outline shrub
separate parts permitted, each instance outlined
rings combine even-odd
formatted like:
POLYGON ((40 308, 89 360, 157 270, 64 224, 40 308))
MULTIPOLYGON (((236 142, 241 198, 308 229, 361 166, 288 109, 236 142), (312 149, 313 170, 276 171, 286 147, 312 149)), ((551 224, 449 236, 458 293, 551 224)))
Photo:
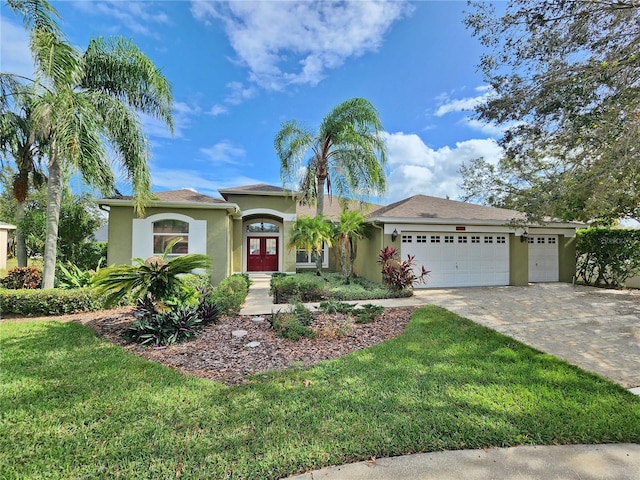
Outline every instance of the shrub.
POLYGON ((326 281, 321 277, 309 275, 296 274, 298 275, 272 276, 271 283, 271 292, 274 299, 274 303, 289 303, 291 300, 303 302, 310 302, 323 300, 327 296, 326 281))
POLYGON ((35 290, 26 289, 16 290, 0 290, 0 311, 4 314, 12 314, 28 316, 47 315, 59 315, 98 310, 105 308, 105 299, 93 290, 84 288, 69 290, 57 289, 35 290))
POLYGON ((10 289, 36 289, 40 287, 41 281, 41 272, 39 268, 34 266, 28 266, 26 267, 15 267, 9 270, 6 277, 2 281, 2 287, 10 289))
POLYGON ((69 262, 68 261, 66 266, 60 262, 57 266, 57 287, 62 289, 85 288, 90 286, 93 277, 100 268, 102 261, 99 262, 94 270, 83 270, 76 265, 69 262))
POLYGON ((320 302, 319 309, 320 311, 331 314, 335 313, 348 314, 352 313, 355 307, 355 305, 350 304, 339 301, 333 300, 326 301, 320 302))
POLYGON ((612 229, 608 228, 597 227, 578 230, 576 247, 577 261, 577 278, 588 284, 597 286, 622 287, 628 278, 640 273, 640 230, 612 229))
POLYGON ((107 257, 107 242, 86 242, 77 246, 77 250, 73 264, 83 271, 94 269, 98 265, 102 263, 106 263, 107 257))
POLYGON ((190 288, 197 291, 201 290, 206 289, 211 286, 211 277, 207 274, 196 274, 190 273, 188 274, 178 275, 184 287, 190 288))
POLYGON ((198 317, 201 321, 203 325, 212 324, 216 324, 221 312, 220 306, 211 298, 211 287, 204 289, 198 289, 199 297, 196 312, 198 317))
POLYGON ((187 305, 183 305, 173 309, 160 313, 150 311, 143 307, 138 313, 138 317, 127 330, 127 336, 130 340, 144 345, 165 346, 190 339, 196 336, 203 321, 198 316, 196 308, 187 305))
POLYGON ((271 315, 271 324, 274 329, 278 337, 284 338, 296 341, 300 340, 302 338, 315 338, 315 333, 307 326, 303 325, 300 323, 296 314, 290 311, 283 312, 279 311, 271 315))
POLYGON ((416 264, 413 256, 408 255, 406 260, 400 261, 398 252, 395 248, 387 246, 379 252, 378 262, 382 267, 382 276, 384 284, 394 291, 411 290, 416 283, 425 283, 425 277, 429 272, 422 266, 420 275, 417 276, 413 268, 416 264))
POLYGON ((210 299, 218 305, 221 314, 228 315, 237 315, 240 311, 248 292, 248 283, 244 275, 234 274, 222 280, 218 286, 209 293, 210 299))
POLYGON ((311 311, 300 302, 295 302, 292 306, 291 312, 295 317, 298 323, 302 325, 307 327, 311 325, 313 319, 311 311))
POLYGON ((378 305, 368 304, 363 304, 362 308, 354 310, 353 314, 355 318, 355 323, 362 324, 366 324, 372 322, 380 316, 384 310, 384 307, 378 305))
POLYGON ((180 277, 196 269, 209 267, 209 260, 206 255, 198 254, 189 254, 172 258, 167 257, 176 241, 172 241, 169 245, 162 256, 154 256, 144 260, 139 258, 135 259, 137 265, 116 265, 100 270, 92 280, 92 284, 99 293, 106 295, 108 304, 112 305, 118 302, 128 295, 135 300, 142 300, 149 310, 162 311, 166 302, 173 300, 181 295, 184 285, 180 277))

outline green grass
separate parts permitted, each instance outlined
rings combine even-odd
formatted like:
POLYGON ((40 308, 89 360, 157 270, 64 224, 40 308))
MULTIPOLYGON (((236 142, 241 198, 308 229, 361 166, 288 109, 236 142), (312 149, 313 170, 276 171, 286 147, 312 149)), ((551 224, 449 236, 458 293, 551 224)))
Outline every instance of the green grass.
POLYGON ((310 369, 256 375, 245 386, 229 387, 184 375, 141 359, 97 338, 91 330, 79 324, 52 322, 13 322, 0 324, 0 478, 129 478, 182 478, 247 478, 274 479, 321 466, 413 452, 526 444, 640 442, 640 399, 617 386, 436 307, 419 308, 403 336, 310 369))

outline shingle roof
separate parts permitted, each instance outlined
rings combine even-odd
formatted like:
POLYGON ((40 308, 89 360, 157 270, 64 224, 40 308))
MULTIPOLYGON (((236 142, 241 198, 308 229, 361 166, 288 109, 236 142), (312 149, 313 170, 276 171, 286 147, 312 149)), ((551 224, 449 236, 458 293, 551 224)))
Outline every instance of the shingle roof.
POLYGON ((253 194, 257 195, 261 194, 274 195, 296 195, 297 192, 282 188, 277 186, 262 183, 258 184, 220 189, 218 190, 225 198, 227 194, 253 194))
POLYGON ((370 214, 368 218, 397 218, 471 220, 487 220, 508 221, 514 219, 524 219, 525 215, 518 211, 479 205, 423 195, 416 195, 376 210, 370 214))
POLYGON ((178 190, 174 190, 154 193, 158 200, 158 201, 167 202, 178 202, 197 203, 210 204, 229 203, 221 198, 217 198, 206 195, 187 189, 182 189, 178 190))

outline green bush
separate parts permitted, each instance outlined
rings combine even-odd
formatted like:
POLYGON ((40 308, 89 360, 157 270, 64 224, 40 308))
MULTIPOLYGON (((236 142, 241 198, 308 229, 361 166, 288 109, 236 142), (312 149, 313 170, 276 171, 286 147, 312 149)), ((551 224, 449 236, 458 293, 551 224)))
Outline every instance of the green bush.
POLYGON ((249 283, 247 276, 239 274, 234 274, 222 280, 216 288, 211 291, 210 295, 210 299, 217 304, 222 315, 238 315, 248 293, 249 283))
POLYGON ((298 341, 302 338, 315 338, 315 333, 307 326, 301 324, 298 315, 293 311, 279 311, 271 315, 271 324, 275 331, 278 337, 289 339, 294 341, 298 341))
POLYGON ((361 324, 365 324, 373 322, 376 318, 380 316, 384 310, 384 307, 376 305, 370 304, 364 304, 361 309, 357 309, 352 312, 355 318, 355 323, 361 324))
POLYGON ((350 304, 335 300, 331 300, 327 301, 320 302, 319 308, 320 311, 331 314, 339 313, 342 314, 350 314, 354 309, 355 305, 350 304))
POLYGON ((211 277, 207 274, 194 274, 190 273, 190 274, 179 275, 179 277, 185 287, 190 288, 194 290, 202 290, 207 288, 211 286, 211 277))
POLYGON ((588 284, 597 286, 622 287, 627 279, 640 273, 640 230, 613 229, 600 227, 577 230, 577 241, 576 245, 577 263, 576 270, 578 279, 588 284))
POLYGON ((295 274, 297 275, 272 276, 271 283, 271 291, 275 304, 284 303, 288 303, 292 301, 308 302, 319 301, 327 298, 326 281, 321 277, 315 275, 305 274, 295 274))
POLYGON ((133 322, 127 331, 127 336, 130 340, 143 345, 165 346, 194 338, 197 334, 202 322, 197 313, 196 307, 184 305, 161 313, 152 313, 147 311, 133 322))
POLYGON ((76 257, 73 262, 75 266, 82 270, 88 271, 86 270, 96 269, 96 266, 100 264, 106 264, 107 256, 107 242, 86 242, 77 246, 76 257))
POLYGON ((1 283, 4 288, 11 289, 36 289, 40 287, 41 281, 41 272, 39 268, 34 266, 29 266, 25 267, 14 267, 7 272, 7 276, 3 279, 1 283))
POLYGON ((70 290, 57 289, 35 290, 26 289, 14 290, 0 289, 0 311, 4 314, 12 314, 28 316, 47 315, 59 315, 98 310, 105 308, 105 300, 103 296, 99 295, 92 289, 83 288, 70 290))

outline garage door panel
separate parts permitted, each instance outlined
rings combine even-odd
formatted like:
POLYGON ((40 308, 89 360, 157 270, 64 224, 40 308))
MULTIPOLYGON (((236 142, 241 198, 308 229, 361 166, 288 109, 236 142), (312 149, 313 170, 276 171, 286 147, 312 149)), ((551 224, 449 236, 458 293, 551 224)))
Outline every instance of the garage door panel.
POLYGON ((528 246, 529 282, 555 282, 559 281, 559 266, 558 259, 559 255, 558 248, 558 240, 556 235, 533 235, 528 238, 528 246))
POLYGON ((509 259, 508 236, 504 235, 482 234, 457 234, 438 232, 426 234, 409 232, 402 235, 402 243, 401 250, 403 260, 409 254, 415 256, 417 275, 423 265, 430 272, 425 286, 418 285, 417 288, 426 288, 466 286, 501 285, 509 285, 509 259))

